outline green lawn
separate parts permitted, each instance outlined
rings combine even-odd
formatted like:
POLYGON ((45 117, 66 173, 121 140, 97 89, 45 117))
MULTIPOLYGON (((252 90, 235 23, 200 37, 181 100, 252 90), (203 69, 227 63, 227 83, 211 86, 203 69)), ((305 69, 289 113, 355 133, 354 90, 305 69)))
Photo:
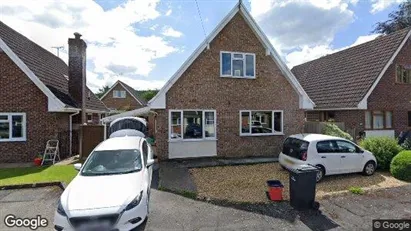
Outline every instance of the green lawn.
POLYGON ((67 184, 75 177, 78 172, 74 169, 73 165, 54 165, 56 166, 38 167, 14 168, 8 168, 0 169, 0 186, 9 185, 22 184, 44 182, 48 182, 57 181, 64 182, 67 184))

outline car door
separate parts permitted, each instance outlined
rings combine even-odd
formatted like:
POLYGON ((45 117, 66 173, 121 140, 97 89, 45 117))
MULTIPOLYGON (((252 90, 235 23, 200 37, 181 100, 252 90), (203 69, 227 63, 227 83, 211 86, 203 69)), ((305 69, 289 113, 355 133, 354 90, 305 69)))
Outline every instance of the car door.
POLYGON ((341 172, 341 157, 338 151, 335 141, 331 140, 327 140, 325 141, 318 141, 316 145, 318 156, 320 159, 319 161, 323 164, 326 170, 326 174, 336 174, 341 172))
POLYGON ((342 173, 346 173, 355 172, 361 171, 362 166, 364 157, 362 153, 358 152, 358 150, 357 146, 356 146, 350 142, 343 140, 336 140, 336 142, 338 146, 338 151, 339 151, 341 155, 341 159, 342 173))

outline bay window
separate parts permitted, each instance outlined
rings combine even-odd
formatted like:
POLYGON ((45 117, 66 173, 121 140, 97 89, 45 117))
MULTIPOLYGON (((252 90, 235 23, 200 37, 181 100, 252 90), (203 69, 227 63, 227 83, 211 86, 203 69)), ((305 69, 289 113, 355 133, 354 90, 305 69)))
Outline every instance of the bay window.
POLYGON ((279 110, 271 111, 255 111, 245 110, 240 112, 240 135, 244 136, 251 135, 249 136, 258 135, 283 135, 283 111, 277 111, 279 110))
POLYGON ((393 125, 392 127, 393 116, 391 111, 366 111, 365 114, 365 129, 392 129, 393 125))
POLYGON ((199 139, 216 139, 216 112, 213 110, 170 110, 170 119, 169 136, 170 140, 176 140, 180 139, 184 140, 199 139))
POLYGON ((9 141, 25 141, 26 139, 26 114, 24 113, 0 113, 0 142, 9 141))
POLYGON ((248 53, 232 52, 220 52, 220 73, 221 77, 225 77, 246 78, 255 78, 255 54, 248 53))

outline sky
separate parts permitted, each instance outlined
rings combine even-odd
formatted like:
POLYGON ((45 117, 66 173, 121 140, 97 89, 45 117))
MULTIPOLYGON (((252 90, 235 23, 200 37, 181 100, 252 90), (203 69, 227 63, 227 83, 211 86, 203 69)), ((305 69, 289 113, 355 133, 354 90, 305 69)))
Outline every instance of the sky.
MULTIPOLYGON (((0 20, 56 55, 56 47, 63 46, 58 56, 67 63, 67 41, 75 32, 79 32, 87 43, 87 84, 92 91, 96 92, 104 85, 111 85, 118 80, 124 81, 137 90, 152 89, 160 89, 205 38, 211 32, 236 4, 238 0, 198 0, 198 9, 195 0, 69 0, 0 0, 0 20)), ((246 7, 267 36, 283 60, 290 68, 294 66, 320 57, 376 38, 379 35, 371 33, 375 23, 386 20, 389 14, 404 0, 242 0, 246 7)))

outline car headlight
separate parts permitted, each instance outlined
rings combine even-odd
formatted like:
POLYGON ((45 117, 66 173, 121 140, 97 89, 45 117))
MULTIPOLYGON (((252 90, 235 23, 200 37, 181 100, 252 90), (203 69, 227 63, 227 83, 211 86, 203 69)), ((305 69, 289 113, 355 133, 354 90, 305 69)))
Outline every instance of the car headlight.
POLYGON ((58 202, 57 213, 63 216, 67 216, 65 212, 61 203, 61 202, 60 198, 58 202))
POLYGON ((139 195, 138 194, 134 200, 133 198, 133 201, 129 203, 125 209, 125 211, 130 210, 136 207, 140 202, 142 198, 143 192, 142 190, 139 195))

